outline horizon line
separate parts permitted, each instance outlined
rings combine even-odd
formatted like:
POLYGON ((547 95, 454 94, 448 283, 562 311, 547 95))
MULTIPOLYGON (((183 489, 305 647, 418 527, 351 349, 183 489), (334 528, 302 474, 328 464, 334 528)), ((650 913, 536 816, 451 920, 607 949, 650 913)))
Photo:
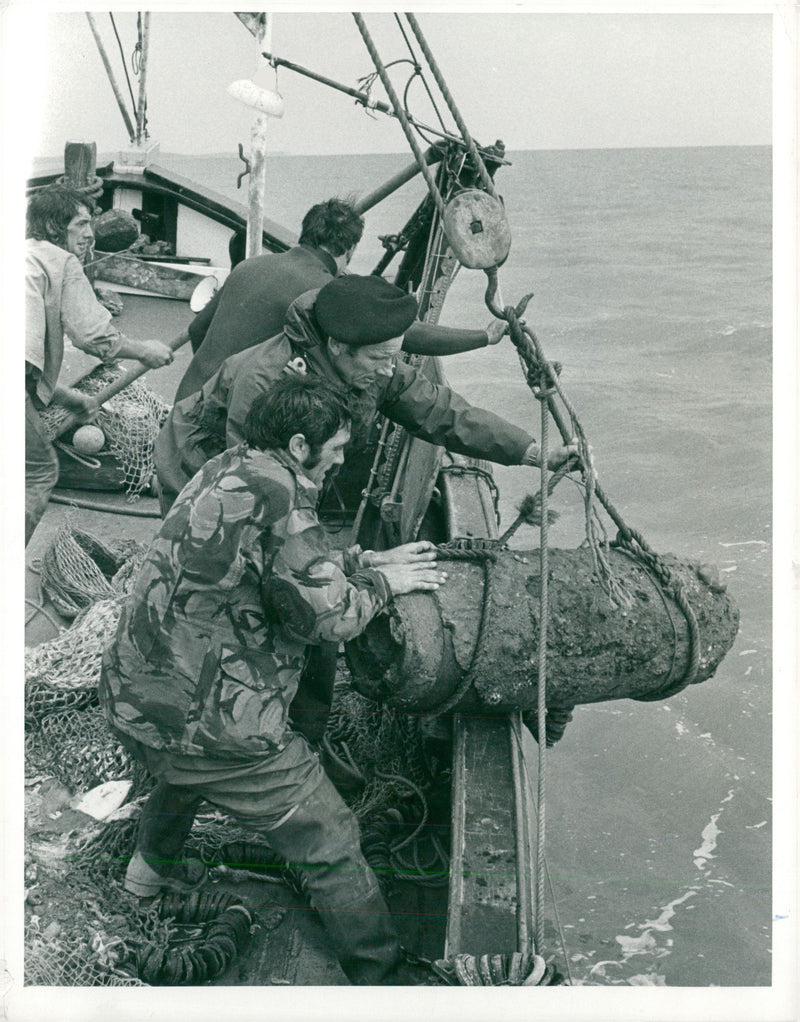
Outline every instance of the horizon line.
MULTIPOLYGON (((771 141, 766 143, 736 143, 637 145, 615 146, 572 146, 550 147, 523 147, 506 149, 506 153, 544 152, 584 152, 687 149, 764 148, 774 148, 771 141)), ((309 158, 392 156, 409 158, 412 154, 402 150, 394 151, 328 152, 296 152, 288 150, 278 150, 266 154, 267 159, 276 157, 309 158)), ((219 151, 199 153, 162 149, 158 155, 203 159, 212 158, 238 158, 234 151, 219 151)), ((63 154, 56 154, 45 155, 39 154, 31 157, 33 161, 57 160, 63 158, 63 154)), ((98 151, 98 161, 111 157, 123 147, 98 151)))

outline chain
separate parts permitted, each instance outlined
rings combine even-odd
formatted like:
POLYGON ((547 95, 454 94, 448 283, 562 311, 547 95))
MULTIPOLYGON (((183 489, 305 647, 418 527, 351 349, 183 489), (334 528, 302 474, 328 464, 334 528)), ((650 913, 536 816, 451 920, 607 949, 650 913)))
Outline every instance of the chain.
POLYGON ((443 466, 440 470, 440 474, 460 477, 469 476, 484 479, 490 491, 497 524, 499 527, 500 519, 499 501, 500 496, 498 487, 491 472, 476 465, 458 465, 454 464, 443 466))

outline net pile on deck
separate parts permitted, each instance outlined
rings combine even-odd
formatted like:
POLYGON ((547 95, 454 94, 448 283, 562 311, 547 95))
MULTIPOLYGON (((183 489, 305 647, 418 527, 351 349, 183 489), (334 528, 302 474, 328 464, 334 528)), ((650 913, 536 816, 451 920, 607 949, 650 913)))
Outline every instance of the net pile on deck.
POLYGON ((113 600, 125 595, 144 553, 144 546, 134 541, 125 541, 112 548, 76 526, 74 514, 67 514, 53 541, 43 554, 39 567, 42 589, 58 612, 65 618, 72 618, 98 601, 113 600))

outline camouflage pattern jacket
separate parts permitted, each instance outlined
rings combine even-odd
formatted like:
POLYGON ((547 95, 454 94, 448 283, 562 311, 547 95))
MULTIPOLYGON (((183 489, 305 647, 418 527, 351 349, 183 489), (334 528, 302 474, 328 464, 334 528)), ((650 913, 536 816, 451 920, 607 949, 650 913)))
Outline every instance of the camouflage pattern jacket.
POLYGON ((319 492, 288 453, 259 451, 240 444, 208 462, 175 503, 148 552, 121 616, 115 638, 104 654, 100 685, 100 698, 110 723, 144 744, 178 754, 237 759, 270 755, 282 749, 289 705, 295 693, 308 644, 345 641, 357 635, 392 597, 383 574, 361 566, 361 548, 333 552, 315 511, 319 492))

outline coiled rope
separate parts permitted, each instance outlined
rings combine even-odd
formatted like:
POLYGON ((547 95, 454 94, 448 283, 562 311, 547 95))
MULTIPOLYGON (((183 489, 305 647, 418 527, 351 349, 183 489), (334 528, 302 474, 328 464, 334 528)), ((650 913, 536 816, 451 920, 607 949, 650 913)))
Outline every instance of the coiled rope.
POLYGON ((62 186, 67 186, 71 190, 80 194, 88 196, 94 200, 99 198, 103 194, 104 186, 104 179, 96 175, 85 185, 78 186, 69 181, 62 175, 56 179, 56 184, 62 186))

